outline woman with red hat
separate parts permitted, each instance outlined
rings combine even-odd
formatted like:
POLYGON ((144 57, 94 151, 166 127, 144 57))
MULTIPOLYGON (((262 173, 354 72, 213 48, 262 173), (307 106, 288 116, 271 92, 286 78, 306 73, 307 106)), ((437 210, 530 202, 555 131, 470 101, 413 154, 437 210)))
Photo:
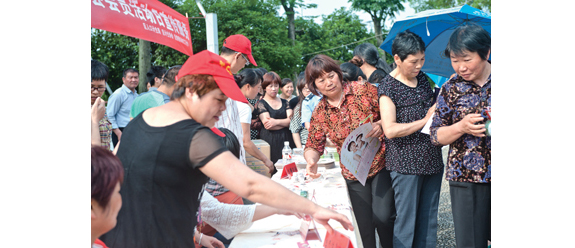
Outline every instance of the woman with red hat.
POLYGON ((329 232, 334 231, 327 222, 331 219, 338 221, 347 229, 353 230, 351 222, 343 215, 322 207, 292 192, 241 163, 225 146, 212 128, 225 108, 225 102, 228 97, 240 102, 247 102, 230 72, 230 64, 220 56, 208 51, 203 51, 189 58, 178 73, 176 85, 170 102, 161 106, 148 109, 131 121, 125 128, 117 154, 123 165, 125 173, 125 178, 120 192, 123 196, 123 207, 118 214, 118 225, 112 230, 103 236, 102 240, 111 247, 192 247, 194 243, 193 234, 197 220, 199 204, 204 185, 210 177, 244 198, 282 209, 310 215, 319 223, 324 225, 329 232))

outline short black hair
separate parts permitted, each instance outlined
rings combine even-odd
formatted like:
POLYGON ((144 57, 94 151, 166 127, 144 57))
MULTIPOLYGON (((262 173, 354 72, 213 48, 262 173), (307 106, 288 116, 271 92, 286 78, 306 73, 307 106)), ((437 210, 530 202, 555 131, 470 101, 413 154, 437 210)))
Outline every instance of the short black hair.
POLYGON ((102 80, 106 81, 108 80, 109 72, 109 68, 103 63, 99 61, 91 59, 91 81, 98 80, 96 81, 102 80))
MULTIPOLYGON (((389 73, 391 70, 387 64, 384 59, 380 58, 378 50, 376 46, 371 43, 364 43, 355 47, 353 53, 354 57, 357 57, 361 59, 366 63, 375 67, 387 73, 389 73)), ((355 64, 359 67, 363 66, 360 64, 355 64)))
POLYGON ((123 72, 123 77, 124 79, 127 75, 127 73, 132 73, 134 72, 139 74, 139 71, 133 68, 127 68, 129 69, 125 69, 123 72))
POLYGON ((234 75, 235 80, 238 85, 239 88, 241 89, 244 85, 248 84, 253 87, 254 87, 263 80, 263 75, 262 75, 255 69, 251 68, 247 68, 242 70, 239 74, 234 75))
POLYGON ((343 81, 349 81, 349 82, 358 80, 360 75, 364 80, 367 80, 366 76, 358 66, 354 64, 349 62, 345 62, 340 65, 342 72, 343 77, 343 81))
POLYGON ((470 24, 461 26, 454 30, 450 37, 445 50, 444 54, 447 58, 451 57, 451 53, 458 54, 462 54, 464 51, 475 52, 479 55, 482 60, 486 60, 489 58, 487 56, 490 50, 491 38, 489 33, 484 29, 480 26, 476 24, 470 24))
POLYGON ((162 79, 163 75, 165 74, 167 70, 165 67, 159 66, 152 66, 146 75, 147 77, 147 82, 149 82, 151 86, 154 86, 156 77, 160 79, 162 79))
POLYGON ((268 72, 267 69, 266 69, 262 67, 255 68, 255 69, 263 78, 263 74, 264 75, 268 72))
POLYGON ((218 128, 221 132, 225 134, 225 137, 222 138, 228 150, 233 154, 239 159, 240 157, 240 145, 237 137, 231 130, 224 128, 218 128))
POLYGON ((421 37, 414 33, 408 30, 407 30, 398 34, 395 38, 392 44, 392 55, 398 55, 401 61, 403 61, 410 55, 414 55, 420 52, 425 52, 425 44, 421 38, 421 37))
POLYGON ((175 78, 182 66, 183 65, 175 65, 177 66, 173 66, 168 69, 161 78, 162 78, 162 84, 168 87, 170 87, 174 85, 176 83, 175 78))
POLYGON ((223 45, 220 51, 220 54, 223 55, 232 55, 238 52, 236 51, 231 49, 224 46, 223 45))
POLYGON ((287 84, 292 83, 293 85, 293 81, 289 78, 283 78, 281 82, 280 87, 281 88, 285 87, 287 84))

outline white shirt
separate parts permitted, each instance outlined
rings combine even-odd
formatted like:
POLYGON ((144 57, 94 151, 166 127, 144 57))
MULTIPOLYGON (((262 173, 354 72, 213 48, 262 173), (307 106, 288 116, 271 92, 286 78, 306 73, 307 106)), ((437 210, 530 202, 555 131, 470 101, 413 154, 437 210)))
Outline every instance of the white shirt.
POLYGON ((200 201, 201 219, 217 230, 221 234, 228 239, 232 238, 240 232, 245 230, 251 227, 256 205, 254 204, 248 205, 226 204, 220 202, 208 193, 204 192, 200 201))
POLYGON ((252 109, 248 103, 237 102, 237 105, 239 114, 240 122, 243 123, 251 124, 252 109))
POLYGON ((237 105, 237 101, 228 98, 225 103, 226 109, 222 113, 219 120, 215 124, 215 128, 224 128, 228 129, 235 134, 238 139, 240 146, 240 156, 239 160, 244 164, 246 164, 245 151, 243 145, 243 131, 241 126, 239 114, 237 105))

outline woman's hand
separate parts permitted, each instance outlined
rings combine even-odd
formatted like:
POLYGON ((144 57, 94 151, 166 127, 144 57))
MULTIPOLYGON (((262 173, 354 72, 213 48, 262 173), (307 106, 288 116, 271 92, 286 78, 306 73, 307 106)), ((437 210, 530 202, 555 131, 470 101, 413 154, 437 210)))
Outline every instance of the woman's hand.
POLYGON ((318 178, 322 175, 316 172, 318 167, 317 162, 313 162, 311 163, 308 161, 306 168, 306 173, 313 179, 318 178))
POLYGON ((218 247, 221 248, 225 248, 224 244, 222 242, 211 236, 206 235, 202 235, 200 242, 200 245, 209 248, 214 248, 218 247))
POLYGON ((372 129, 366 136, 367 138, 372 137, 380 137, 383 133, 383 129, 381 125, 381 119, 380 121, 373 123, 372 124, 372 129))
POLYGON ((105 106, 106 102, 104 101, 99 97, 95 100, 95 101, 91 109, 91 117, 92 121, 97 122, 98 122, 104 117, 106 110, 105 106))
POLYGON ((461 120, 456 124, 460 127, 459 128, 460 132, 472 135, 478 137, 484 137, 486 129, 484 124, 476 124, 476 123, 484 120, 484 118, 480 115, 482 114, 468 114, 461 120))
POLYGON ((434 112, 435 112, 436 107, 436 103, 429 108, 427 113, 425 117, 424 118, 426 121, 426 123, 429 119, 430 118, 432 117, 434 112))
POLYGON ((329 209, 321 207, 318 206, 318 209, 313 215, 314 220, 318 223, 323 225, 329 233, 333 233, 333 229, 328 223, 329 219, 333 219, 341 223, 343 227, 347 230, 353 231, 355 229, 354 228, 351 222, 345 215, 341 214, 329 209))
POLYGON ((314 179, 319 177, 322 175, 317 173, 317 161, 319 161, 320 157, 320 153, 313 149, 306 149, 306 151, 304 151, 304 157, 307 163, 306 169, 306 173, 312 178, 314 179))

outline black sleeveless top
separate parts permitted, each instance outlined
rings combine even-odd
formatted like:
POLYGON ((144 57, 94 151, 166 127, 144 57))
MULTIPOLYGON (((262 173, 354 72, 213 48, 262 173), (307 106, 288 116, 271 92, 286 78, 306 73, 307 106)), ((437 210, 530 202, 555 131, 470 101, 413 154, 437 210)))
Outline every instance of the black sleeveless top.
POLYGON ((125 170, 124 179, 120 192, 122 196, 123 205, 118 214, 116 227, 100 238, 110 247, 137 248, 146 247, 194 247, 193 239, 194 229, 197 222, 197 213, 203 186, 209 179, 198 169, 223 152, 228 151, 222 139, 206 127, 191 119, 181 121, 165 127, 152 127, 145 122, 140 114, 129 123, 124 130, 117 156, 121 161, 125 170))

